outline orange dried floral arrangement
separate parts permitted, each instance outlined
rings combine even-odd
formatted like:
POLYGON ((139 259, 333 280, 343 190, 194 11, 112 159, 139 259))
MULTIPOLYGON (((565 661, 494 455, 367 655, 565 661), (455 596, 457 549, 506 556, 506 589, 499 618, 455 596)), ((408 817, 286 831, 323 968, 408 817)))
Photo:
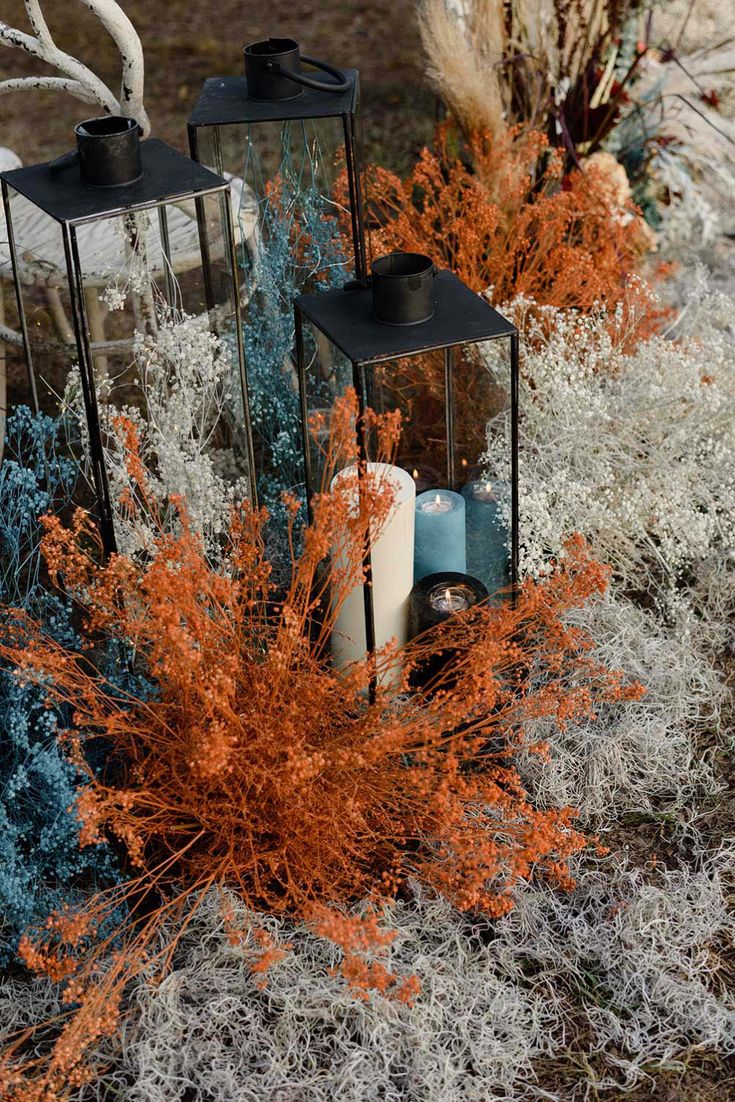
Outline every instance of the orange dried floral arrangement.
POLYGON ((395 250, 415 251, 431 256, 438 265, 448 268, 480 294, 492 287, 492 301, 507 304, 519 293, 541 304, 589 310, 597 303, 650 313, 648 295, 637 279, 630 280, 650 243, 642 233, 640 213, 633 204, 614 201, 609 180, 596 165, 564 175, 562 151, 550 149, 545 135, 513 128, 503 137, 478 132, 469 137, 464 158, 452 151, 454 136, 448 125, 438 127, 434 150, 424 148, 411 174, 404 180, 380 166, 367 168, 371 248, 376 256, 395 250))
MULTIPOLYGON (((553 717, 561 724, 588 713, 598 701, 635 697, 642 691, 594 660, 587 635, 564 622, 566 613, 606 586, 607 572, 588 558, 581 539, 571 542, 565 562, 544 583, 524 582, 515 607, 476 608, 405 647, 402 681, 382 684, 373 703, 364 692, 374 669, 367 660, 338 677, 328 659, 329 633, 336 609, 361 571, 363 539, 382 524, 392 504, 390 488, 366 477, 359 509, 341 488, 319 495, 287 593, 274 593, 261 540, 264 516, 243 506, 232 515, 226 569, 213 569, 179 502, 179 531, 160 531, 152 556, 142 564, 120 555, 101 566, 96 531, 87 515, 78 511, 70 528, 49 517, 43 546, 49 573, 79 604, 90 649, 74 654, 47 637, 40 625, 19 618, 15 641, 1 650, 27 679, 43 679, 51 698, 74 704, 74 726, 62 735, 90 782, 78 804, 85 843, 112 836, 125 846, 134 873, 125 885, 92 898, 79 913, 51 916, 45 928, 29 932, 22 945, 28 967, 66 983, 70 1012, 49 1054, 25 1057, 26 1032, 6 1050, 0 1069, 0 1093, 16 1102, 58 1099, 94 1073, 94 1051, 101 1038, 115 1030, 126 984, 141 969, 165 968, 174 946, 161 937, 169 919, 192 913, 205 890, 220 883, 236 890, 252 908, 300 917, 344 949, 343 976, 357 989, 375 988, 410 1001, 416 981, 397 977, 368 954, 390 940, 372 912, 354 919, 343 909, 359 899, 394 896, 415 876, 462 908, 500 916, 512 906, 513 885, 534 873, 567 884, 566 858, 590 841, 573 828, 573 809, 539 811, 531 805, 511 760, 530 718, 553 717), (95 666, 93 642, 102 633, 123 639, 157 690, 150 699, 123 699, 95 666), (438 647, 452 649, 456 660, 425 695, 406 692, 412 668, 438 647), (115 769, 100 777, 85 764, 84 740, 102 736, 113 746, 115 769), (123 901, 131 918, 118 943, 94 939, 94 927, 123 901), (322 569, 332 547, 344 548, 342 573, 322 569)), ((354 456, 356 402, 350 394, 335 410, 326 467, 354 456)), ((396 417, 368 415, 379 461, 391 459, 400 429, 396 417)), ((132 426, 126 425, 130 470, 139 485, 138 507, 152 506, 132 426)), ((374 658, 378 669, 393 657, 388 649, 374 658)))

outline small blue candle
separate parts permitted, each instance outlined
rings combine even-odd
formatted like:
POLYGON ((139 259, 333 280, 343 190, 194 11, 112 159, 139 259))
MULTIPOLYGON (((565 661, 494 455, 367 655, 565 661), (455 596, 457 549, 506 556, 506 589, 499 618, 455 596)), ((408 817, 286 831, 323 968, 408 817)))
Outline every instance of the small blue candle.
POLYGON ((461 495, 449 490, 427 490, 416 497, 414 560, 414 582, 418 581, 429 574, 450 571, 466 574, 465 505, 465 501, 461 495))
POLYGON ((508 483, 500 481, 471 481, 464 486, 461 492, 466 504, 466 522, 467 572, 481 580, 491 595, 510 584, 510 555, 508 526, 504 516, 503 503, 509 492, 508 483))

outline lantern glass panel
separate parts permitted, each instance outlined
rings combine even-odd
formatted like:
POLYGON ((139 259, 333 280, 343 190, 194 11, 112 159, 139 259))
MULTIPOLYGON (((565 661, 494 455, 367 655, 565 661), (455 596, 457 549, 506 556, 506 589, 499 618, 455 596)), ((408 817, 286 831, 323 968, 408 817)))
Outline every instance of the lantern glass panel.
MULTIPOLYGON (((343 395, 348 388, 353 386, 356 378, 352 364, 342 351, 305 317, 302 321, 300 335, 303 343, 306 419, 309 427, 308 440, 310 460, 310 488, 313 493, 325 488, 327 456, 330 444, 330 432, 331 412, 337 399, 343 395)), ((345 465, 350 461, 347 456, 337 460, 337 466, 345 465)))
MULTIPOLYGON (((108 375, 116 387, 133 387, 139 382, 134 353, 136 334, 153 333, 170 315, 194 317, 227 342, 236 332, 233 288, 225 245, 226 228, 221 215, 222 197, 215 194, 200 199, 209 265, 205 278, 194 200, 98 219, 69 228, 74 273, 80 273, 92 360, 100 383, 108 375)), ((74 304, 65 259, 63 225, 35 208, 33 221, 22 216, 30 204, 10 188, 16 249, 19 258, 25 314, 42 409, 57 411, 69 369, 79 361, 73 330, 74 304)))
MULTIPOLYGON (((380 413, 398 409, 401 414, 402 432, 398 455, 398 464, 409 470, 425 468, 438 480, 437 484, 459 491, 470 477, 478 477, 484 466, 488 428, 498 432, 508 414, 509 372, 508 341, 463 345, 378 364, 368 374, 366 401, 380 413)), ((503 476, 510 477, 509 465, 503 476)))
POLYGON ((454 444, 451 468, 451 485, 465 498, 467 572, 482 582, 491 595, 509 586, 512 579, 512 498, 511 345, 506 339, 482 342, 456 349, 450 363, 453 414, 451 436, 454 444))
POLYGON ((445 350, 438 349, 414 356, 379 363, 367 372, 365 401, 381 414, 398 410, 401 415, 401 434, 397 458, 397 464, 415 474, 417 480, 428 480, 435 486, 448 487, 448 448, 446 432, 446 410, 447 392, 445 376, 445 350))
MULTIPOLYGON (((259 232, 270 229, 269 216, 286 214, 290 223, 314 234, 314 224, 317 219, 326 219, 335 238, 341 228, 349 234, 349 213, 335 205, 335 188, 344 165, 345 138, 343 120, 330 118, 261 122, 202 128, 197 132, 198 154, 201 163, 245 182, 245 191, 241 206, 242 217, 251 222, 255 217, 259 232), (345 222, 342 227, 337 224, 340 214, 345 222)), ((354 271, 354 251, 350 239, 342 242, 344 272, 351 276, 354 271)), ((330 257, 315 258, 314 273, 326 271, 330 257)), ((301 273, 300 290, 314 281, 310 270, 301 273)))
MULTIPOLYGON (((22 300, 24 325, 28 346, 37 374, 36 386, 40 408, 49 415, 58 411, 59 391, 64 389, 70 356, 77 357, 69 303, 63 232, 59 223, 43 210, 35 206, 9 185, 6 191, 12 213, 14 244, 19 266, 19 285, 16 289, 22 300)), ((8 372, 8 405, 35 404, 30 392, 24 348, 20 345, 7 343, 4 348, 8 372)), ((5 294, 5 324, 20 335, 22 326, 15 295, 5 294)), ((13 278, 9 244, 6 259, 3 245, 3 276, 11 282, 13 278)))

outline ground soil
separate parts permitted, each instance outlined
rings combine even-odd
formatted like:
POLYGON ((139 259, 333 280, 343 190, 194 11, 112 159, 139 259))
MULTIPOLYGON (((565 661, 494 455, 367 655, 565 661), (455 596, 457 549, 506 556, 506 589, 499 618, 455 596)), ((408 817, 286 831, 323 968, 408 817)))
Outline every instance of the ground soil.
MULTIPOLYGON (((124 8, 140 34, 146 57, 146 103, 155 134, 184 151, 186 143, 185 121, 206 76, 240 73, 243 45, 273 33, 297 38, 307 54, 361 71, 367 156, 398 168, 406 166, 432 131, 435 100, 425 84, 414 0, 371 0, 368 5, 355 0, 321 0, 318 5, 308 0, 221 0, 199 3, 180 0, 125 0, 124 8)), ((89 106, 60 93, 23 92, 0 98, 0 144, 14 149, 26 163, 49 159, 73 145, 72 125, 89 114, 89 106)), ((79 0, 54 0, 43 5, 59 46, 92 67, 115 90, 119 85, 119 57, 113 43, 79 0)), ((23 76, 52 71, 17 50, 0 50, 0 76, 23 76)), ((0 0, 0 19, 28 31, 22 0, 0 0)))

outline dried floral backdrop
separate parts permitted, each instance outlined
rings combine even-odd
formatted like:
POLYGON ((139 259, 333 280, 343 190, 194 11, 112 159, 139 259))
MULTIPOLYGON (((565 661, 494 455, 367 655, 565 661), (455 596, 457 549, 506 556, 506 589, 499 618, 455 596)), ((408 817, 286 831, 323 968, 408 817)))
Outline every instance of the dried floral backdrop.
MULTIPOLYGON (((323 666, 321 612, 310 600, 322 553, 345 522, 344 502, 326 497, 286 595, 274 594, 260 517, 230 511, 243 494, 211 432, 230 400, 225 353, 189 317, 162 317, 157 337, 141 337, 134 349, 142 401, 104 403, 124 557, 102 571, 84 518, 72 522, 67 504, 86 472, 65 460, 65 436, 82 430, 72 378, 62 424, 14 413, 0 476, 3 626, 0 880, 3 1032, 22 1037, 6 1050, 4 1090, 19 1100, 113 1098, 165 1102, 177 1099, 446 1100, 730 1097, 734 1047, 730 673, 735 568, 735 345, 732 254, 721 196, 703 165, 729 180, 728 45, 699 54, 697 12, 655 11, 672 56, 636 36, 638 5, 549 4, 546 21, 581 12, 588 30, 582 43, 568 17, 552 51, 534 6, 512 4, 510 29, 493 3, 464 0, 422 8, 431 72, 465 138, 443 137, 406 178, 373 169, 374 244, 427 250, 515 315, 523 330, 522 529, 526 590, 519 614, 447 631, 467 678, 427 710, 389 693, 367 714, 359 703, 367 670, 340 684, 323 666), (267 709, 252 698, 264 656, 272 666, 267 709), (505 644, 527 619, 518 669, 505 644), (477 705, 491 690, 498 704, 491 715, 477 705), (676 265, 651 284, 658 260, 676 265), (430 732, 459 731, 448 747, 430 732)), ((389 501, 377 485, 370 502, 379 515, 389 501)), ((397 426, 386 421, 382 440, 388 456, 397 426)), ((499 434, 488 431, 489 468, 499 434)))

